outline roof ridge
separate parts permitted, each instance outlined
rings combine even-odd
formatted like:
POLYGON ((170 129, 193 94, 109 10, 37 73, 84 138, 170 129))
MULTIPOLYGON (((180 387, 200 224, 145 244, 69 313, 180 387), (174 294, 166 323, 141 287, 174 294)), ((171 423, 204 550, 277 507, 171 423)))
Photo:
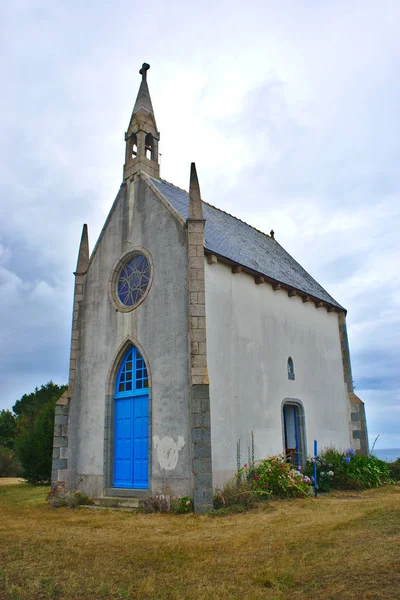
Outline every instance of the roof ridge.
MULTIPOLYGON (((227 215, 251 228, 261 234, 274 241, 278 243, 277 240, 263 231, 260 230, 232 214, 207 202, 202 199, 202 203, 218 211, 227 215)), ((160 182, 161 181, 175 188, 188 194, 189 195, 188 191, 164 179, 160 178, 160 182)))

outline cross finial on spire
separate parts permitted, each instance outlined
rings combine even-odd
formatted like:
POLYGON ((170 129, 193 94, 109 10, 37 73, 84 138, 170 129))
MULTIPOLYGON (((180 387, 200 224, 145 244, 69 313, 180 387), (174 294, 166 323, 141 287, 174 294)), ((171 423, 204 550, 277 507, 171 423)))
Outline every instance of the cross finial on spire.
POLYGON ((139 71, 139 72, 142 76, 142 81, 146 81, 147 79, 147 72, 150 68, 150 65, 147 63, 143 63, 142 67, 139 71))

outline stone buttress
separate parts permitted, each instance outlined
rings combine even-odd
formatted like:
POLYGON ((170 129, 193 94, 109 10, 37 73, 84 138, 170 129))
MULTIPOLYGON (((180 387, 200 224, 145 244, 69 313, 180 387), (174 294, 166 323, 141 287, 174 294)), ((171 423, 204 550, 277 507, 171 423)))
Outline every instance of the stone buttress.
POLYGON ((211 441, 211 428, 209 382, 207 366, 205 293, 204 250, 204 231, 205 221, 203 216, 199 185, 195 166, 193 162, 191 166, 189 200, 189 212, 187 221, 188 241, 188 281, 189 305, 190 378, 192 453, 193 485, 194 506, 195 512, 200 513, 208 512, 213 506, 211 441))
POLYGON ((365 408, 364 403, 354 392, 351 363, 346 321, 346 317, 343 311, 338 314, 339 324, 339 330, 341 349, 345 383, 347 390, 349 401, 350 422, 349 423, 352 448, 361 454, 368 455, 369 450, 365 408))
POLYGON ((69 447, 69 422, 70 404, 75 385, 77 364, 79 358, 80 348, 80 333, 82 317, 82 302, 84 294, 84 288, 89 259, 88 227, 84 223, 80 244, 76 271, 74 274, 75 280, 70 355, 69 380, 68 388, 56 403, 55 410, 54 435, 52 463, 52 486, 59 485, 75 488, 75 482, 69 481, 71 474, 69 471, 69 461, 71 450, 69 447))

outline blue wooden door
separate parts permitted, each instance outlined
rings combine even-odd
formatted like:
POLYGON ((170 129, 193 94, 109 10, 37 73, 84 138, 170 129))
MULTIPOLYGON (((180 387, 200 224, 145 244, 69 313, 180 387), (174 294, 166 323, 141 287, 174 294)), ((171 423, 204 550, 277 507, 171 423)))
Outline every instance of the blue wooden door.
POLYGON ((122 363, 117 379, 114 406, 114 468, 113 487, 121 488, 148 489, 148 406, 149 402, 147 370, 142 356, 136 348, 132 347, 127 353, 122 363))

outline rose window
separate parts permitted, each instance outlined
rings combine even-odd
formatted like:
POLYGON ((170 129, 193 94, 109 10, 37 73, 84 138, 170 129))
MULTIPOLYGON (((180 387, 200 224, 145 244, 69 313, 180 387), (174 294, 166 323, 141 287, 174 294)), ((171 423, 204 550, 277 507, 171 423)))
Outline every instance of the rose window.
POLYGON ((120 272, 117 282, 117 292, 120 302, 127 307, 133 307, 139 303, 148 288, 151 276, 151 265, 149 259, 143 253, 136 253, 125 263, 120 272))

